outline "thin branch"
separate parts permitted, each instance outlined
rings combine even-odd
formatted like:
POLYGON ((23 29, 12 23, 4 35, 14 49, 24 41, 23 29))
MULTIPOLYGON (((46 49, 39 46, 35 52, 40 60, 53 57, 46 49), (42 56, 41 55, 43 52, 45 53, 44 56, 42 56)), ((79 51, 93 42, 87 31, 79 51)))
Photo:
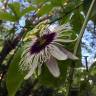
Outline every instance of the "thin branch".
MULTIPOLYGON (((89 81, 89 74, 88 76, 89 71, 88 64, 88 59, 87 61, 88 56, 84 56, 85 58, 86 70, 87 75, 86 73, 85 76, 85 81, 88 83, 89 81)), ((89 89, 90 88, 89 85, 86 86, 88 86, 85 91, 86 92, 86 96, 90 96, 89 93, 90 92, 89 89)))
POLYGON ((5 12, 9 1, 9 0, 4 0, 3 7, 2 8, 5 12))
MULTIPOLYGON (((64 17, 68 15, 73 11, 78 8, 84 3, 82 1, 81 3, 76 6, 76 7, 72 9, 68 12, 66 13, 62 16, 61 16, 50 22, 47 23, 50 24, 51 24, 57 21, 62 19, 64 17)), ((53 16, 49 15, 47 16, 45 16, 39 19, 37 22, 33 23, 33 25, 36 25, 41 22, 47 19, 49 19, 53 16)))
POLYGON ((88 57, 89 56, 84 56, 85 60, 86 68, 86 72, 89 72, 88 63, 88 59, 87 61, 88 57))

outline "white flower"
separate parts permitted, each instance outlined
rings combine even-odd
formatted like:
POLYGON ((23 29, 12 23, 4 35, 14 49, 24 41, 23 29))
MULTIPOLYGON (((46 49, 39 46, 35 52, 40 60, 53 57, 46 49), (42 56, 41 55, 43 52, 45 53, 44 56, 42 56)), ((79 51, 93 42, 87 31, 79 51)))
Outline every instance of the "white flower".
MULTIPOLYGON (((31 41, 29 45, 28 43, 26 50, 23 52, 22 57, 20 64, 20 69, 25 70, 29 70, 27 75, 23 78, 26 79, 28 79, 34 72, 39 66, 42 66, 42 64, 46 64, 46 65, 50 72, 54 77, 58 77, 60 76, 60 72, 57 62, 57 60, 66 60, 67 58, 74 59, 72 60, 79 59, 71 53, 65 49, 61 43, 61 42, 65 42, 68 40, 66 40, 62 38, 63 39, 59 38, 63 36, 62 32, 70 30, 70 25, 67 24, 67 26, 65 25, 60 26, 59 28, 55 28, 55 30, 51 32, 49 29, 46 29, 42 34, 41 33, 39 37, 36 37, 32 39, 32 43, 31 41)), ((75 40, 71 40, 69 41, 68 42, 74 41, 75 40)))

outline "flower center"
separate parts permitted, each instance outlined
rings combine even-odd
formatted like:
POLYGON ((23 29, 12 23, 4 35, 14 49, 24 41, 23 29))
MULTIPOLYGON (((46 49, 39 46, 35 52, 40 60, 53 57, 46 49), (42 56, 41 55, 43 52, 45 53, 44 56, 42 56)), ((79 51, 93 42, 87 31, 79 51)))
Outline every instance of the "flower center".
POLYGON ((53 41, 56 35, 56 33, 54 31, 53 33, 45 34, 39 38, 37 38, 36 42, 31 46, 30 51, 31 54, 38 53, 42 50, 53 41))

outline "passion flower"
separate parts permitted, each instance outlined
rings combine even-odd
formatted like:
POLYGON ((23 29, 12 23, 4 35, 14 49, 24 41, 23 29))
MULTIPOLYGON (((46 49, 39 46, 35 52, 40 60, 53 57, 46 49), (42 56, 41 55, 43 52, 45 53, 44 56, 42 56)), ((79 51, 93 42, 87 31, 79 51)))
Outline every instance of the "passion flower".
MULTIPOLYGON (((61 43, 63 41, 63 37, 62 39, 59 38, 63 36, 62 32, 64 32, 64 30, 70 30, 70 26, 68 24, 67 28, 66 25, 63 25, 63 29, 64 29, 63 31, 59 29, 59 32, 55 30, 56 31, 50 31, 49 29, 45 29, 43 33, 38 37, 33 38, 32 41, 33 42, 30 42, 27 46, 26 50, 23 52, 22 57, 20 64, 20 69, 24 70, 28 70, 28 74, 24 77, 24 79, 28 79, 35 71, 37 67, 38 69, 38 66, 42 66, 42 64, 46 64, 46 65, 50 72, 54 77, 59 77, 60 75, 60 71, 58 65, 57 60, 66 60, 67 58, 74 59, 72 60, 79 59, 71 53, 65 49, 61 43)), ((62 27, 61 28, 62 30, 62 27)))

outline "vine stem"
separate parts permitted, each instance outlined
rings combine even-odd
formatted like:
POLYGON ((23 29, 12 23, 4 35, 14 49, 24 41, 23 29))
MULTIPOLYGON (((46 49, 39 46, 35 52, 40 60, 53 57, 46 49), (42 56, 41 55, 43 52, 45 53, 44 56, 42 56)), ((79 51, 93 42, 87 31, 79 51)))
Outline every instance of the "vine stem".
MULTIPOLYGON (((87 24, 89 19, 89 17, 92 11, 93 5, 94 7, 95 0, 93 0, 90 6, 88 11, 84 22, 81 29, 76 43, 74 49, 74 55, 77 55, 78 49, 82 38, 87 24)), ((68 89, 68 91, 67 96, 70 96, 70 93, 72 85, 73 81, 72 83, 73 79, 74 72, 75 70, 74 71, 75 66, 75 62, 73 62, 70 68, 69 77, 69 81, 68 79, 69 83, 68 86, 69 84, 68 89)))
POLYGON ((85 30, 87 23, 89 19, 89 17, 92 11, 93 6, 95 2, 95 0, 93 0, 87 13, 87 15, 84 22, 80 32, 78 38, 78 39, 75 45, 74 52, 75 56, 77 54, 78 48, 80 43, 85 30))

